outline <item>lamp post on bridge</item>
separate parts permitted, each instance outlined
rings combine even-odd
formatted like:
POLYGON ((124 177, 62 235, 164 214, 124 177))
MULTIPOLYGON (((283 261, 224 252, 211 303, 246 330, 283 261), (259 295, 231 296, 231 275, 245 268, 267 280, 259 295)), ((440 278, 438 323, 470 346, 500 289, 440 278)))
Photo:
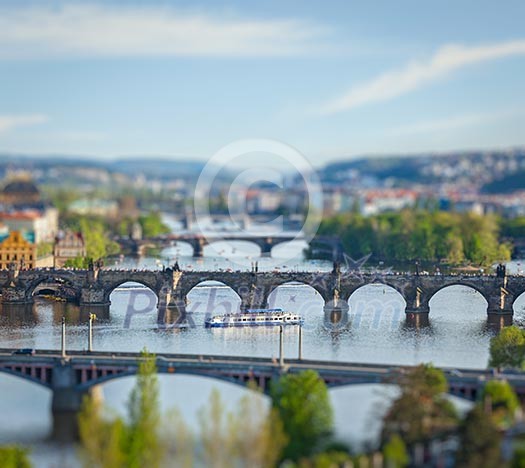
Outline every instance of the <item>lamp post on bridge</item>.
POLYGON ((88 352, 92 352, 93 350, 93 321, 97 318, 96 314, 90 313, 89 316, 89 320, 88 339, 88 352))
POLYGON ((302 360, 302 326, 303 325, 299 324, 298 337, 298 359, 301 360, 302 360))
POLYGON ((61 340, 61 355, 64 359, 66 356, 66 331, 65 318, 63 315, 62 320, 61 340))
POLYGON ((279 328, 280 329, 279 334, 279 363, 280 367, 284 367, 284 352, 283 333, 283 327, 281 324, 279 328))

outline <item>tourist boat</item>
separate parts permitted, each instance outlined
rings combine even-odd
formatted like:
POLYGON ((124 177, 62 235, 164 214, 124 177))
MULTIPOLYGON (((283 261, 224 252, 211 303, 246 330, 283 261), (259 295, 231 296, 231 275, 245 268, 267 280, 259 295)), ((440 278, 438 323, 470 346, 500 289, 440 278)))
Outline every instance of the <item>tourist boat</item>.
POLYGON ((249 309, 244 312, 236 314, 229 314, 213 316, 205 320, 206 327, 225 327, 248 326, 267 326, 290 325, 301 325, 303 321, 302 317, 297 314, 286 312, 282 309, 277 308, 273 309, 249 309))

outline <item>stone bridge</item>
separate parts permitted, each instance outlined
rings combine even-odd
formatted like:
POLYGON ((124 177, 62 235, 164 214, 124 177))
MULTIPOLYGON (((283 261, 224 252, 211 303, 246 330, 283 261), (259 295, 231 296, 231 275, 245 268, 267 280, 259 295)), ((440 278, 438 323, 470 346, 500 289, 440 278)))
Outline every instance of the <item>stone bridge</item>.
MULTIPOLYGON (((33 355, 13 355, 11 349, 0 349, 0 372, 14 375, 52 390, 53 437, 59 440, 67 440, 75 437, 77 429, 77 417, 84 395, 96 393, 100 396, 100 385, 114 379, 136 374, 141 355, 137 353, 109 352, 88 352, 72 351, 65 355, 53 350, 39 350, 33 355)), ((310 369, 315 370, 328 386, 387 383, 393 385, 406 370, 406 366, 338 362, 298 359, 277 360, 261 357, 207 355, 161 354, 156 356, 156 365, 158 373, 192 375, 217 379, 244 386, 253 382, 267 394, 272 380, 285 373, 295 373, 310 369)), ((525 373, 506 371, 500 374, 492 370, 458 369, 443 369, 449 385, 449 393, 472 401, 478 398, 486 382, 495 379, 506 379, 513 387, 521 399, 525 399, 525 373)))
POLYGON ((511 276, 499 277, 492 275, 477 276, 459 275, 366 274, 346 273, 336 270, 324 272, 184 271, 169 268, 164 270, 128 270, 94 269, 84 270, 62 269, 0 270, 0 287, 3 303, 12 304, 31 303, 36 290, 44 285, 53 293, 86 306, 109 306, 112 290, 127 282, 137 282, 151 289, 158 296, 158 309, 177 308, 184 314, 188 293, 196 286, 206 281, 215 281, 230 287, 240 297, 241 309, 267 307, 270 294, 279 286, 291 283, 299 283, 308 285, 315 289, 325 302, 325 310, 339 310, 346 313, 350 296, 360 288, 369 284, 382 284, 396 290, 406 300, 406 314, 428 315, 430 299, 442 289, 455 285, 465 286, 477 291, 486 299, 488 316, 512 316, 514 301, 525 292, 525 276, 511 276))
POLYGON ((269 257, 274 246, 294 240, 301 240, 305 237, 299 233, 281 233, 275 236, 269 235, 255 235, 227 234, 215 233, 206 236, 194 234, 169 235, 151 238, 137 240, 129 238, 120 238, 116 240, 120 245, 136 254, 143 254, 145 248, 152 247, 168 247, 174 245, 178 242, 183 242, 189 244, 193 249, 193 257, 200 258, 204 256, 204 247, 211 244, 224 241, 229 242, 237 241, 250 242, 258 246, 261 252, 261 256, 269 257))

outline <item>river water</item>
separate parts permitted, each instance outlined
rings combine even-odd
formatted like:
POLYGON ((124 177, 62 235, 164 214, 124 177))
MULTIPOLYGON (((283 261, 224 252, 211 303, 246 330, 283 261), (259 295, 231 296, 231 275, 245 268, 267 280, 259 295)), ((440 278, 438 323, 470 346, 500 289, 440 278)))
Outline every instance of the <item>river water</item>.
MULTIPOLYGON (((303 358, 376 363, 409 364, 428 362, 441 366, 483 368, 487 366, 489 341, 494 332, 486 323, 486 303, 479 293, 464 287, 454 286, 441 291, 431 300, 429 325, 418 329, 407 325, 404 312, 404 301, 395 290, 379 285, 369 285, 358 290, 349 300, 349 324, 344 330, 336 330, 324 321, 322 298, 312 288, 302 285, 282 285, 270 295, 270 305, 298 312, 306 318, 303 328, 303 358)), ((99 317, 94 326, 94 347, 98 350, 139 351, 145 347, 152 352, 219 354, 277 357, 279 337, 278 328, 206 329, 204 323, 205 314, 236 310, 241 301, 230 288, 215 284, 202 284, 191 291, 188 298, 189 327, 184 329, 158 325, 155 294, 144 287, 127 283, 112 293, 109 316, 99 317)), ((15 377, 0 374, 0 443, 13 442, 29 444, 32 448, 32 456, 37 466, 73 466, 77 463, 73 447, 60 447, 47 441, 51 425, 49 391, 15 377)), ((61 316, 67 319, 67 348, 81 350, 87 347, 87 317, 75 306, 39 298, 23 312, 3 308, 0 314, 0 347, 21 348, 60 348, 61 316)), ((257 260, 259 269, 304 270, 330 270, 329 262, 306 261, 301 258, 302 243, 296 242, 274 248, 273 259, 257 258, 257 251, 247 256, 243 245, 242 258, 236 256, 236 249, 226 246, 215 252, 222 254, 195 260, 183 245, 164 251, 160 258, 122 259, 110 268, 161 268, 177 259, 182 269, 242 268, 257 260), (296 257, 290 261, 291 248, 296 250, 296 257)), ((378 421, 393 390, 379 385, 361 385, 330 390, 336 417, 336 430, 340 439, 356 447, 374 438, 379 427, 378 421)), ((198 408, 205 405, 212 388, 217 388, 229 406, 233 407, 246 390, 230 384, 199 377, 181 376, 160 376, 162 409, 177 407, 190 424, 194 424, 198 408)), ((123 412, 134 379, 122 377, 103 386, 105 402, 117 412, 123 412)), ((296 357, 298 352, 298 328, 290 327, 284 331, 285 356, 296 357)), ((515 303, 515 322, 525 321, 525 296, 515 303)), ((511 271, 518 271, 522 263, 509 264, 511 271)))

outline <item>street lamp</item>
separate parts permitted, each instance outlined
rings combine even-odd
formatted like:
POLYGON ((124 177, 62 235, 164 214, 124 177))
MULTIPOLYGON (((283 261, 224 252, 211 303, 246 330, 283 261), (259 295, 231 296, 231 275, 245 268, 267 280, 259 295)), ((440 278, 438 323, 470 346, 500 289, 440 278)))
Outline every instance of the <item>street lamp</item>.
POLYGON ((65 337, 66 331, 65 318, 63 315, 62 320, 61 340, 61 355, 64 359, 66 356, 66 335, 65 337))
POLYGON ((93 321, 97 318, 96 314, 90 313, 89 316, 89 320, 88 339, 88 352, 92 352, 93 350, 93 321))
POLYGON ((279 338, 279 364, 281 368, 284 367, 284 352, 283 333, 283 327, 284 326, 280 325, 279 338))

